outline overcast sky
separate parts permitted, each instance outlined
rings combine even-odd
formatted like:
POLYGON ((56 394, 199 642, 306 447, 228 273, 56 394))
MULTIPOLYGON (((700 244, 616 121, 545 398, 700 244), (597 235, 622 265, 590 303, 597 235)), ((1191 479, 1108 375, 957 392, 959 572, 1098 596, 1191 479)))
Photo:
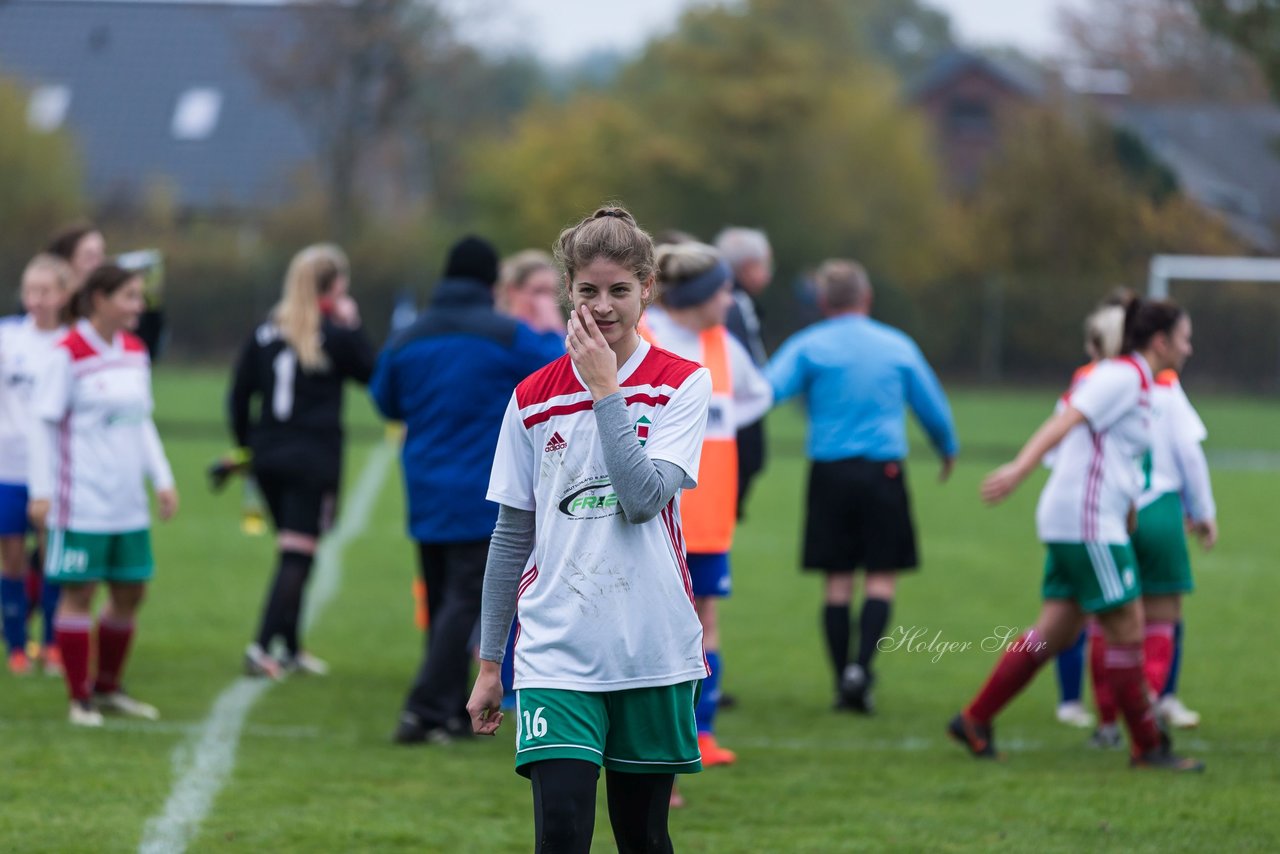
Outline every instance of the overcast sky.
MULTIPOLYGON (((493 40, 499 44, 526 46, 544 58, 554 61, 570 60, 600 48, 631 50, 651 36, 671 27, 683 7, 700 0, 624 0, 606 3, 599 0, 479 0, 451 0, 457 9, 472 16, 466 28, 479 41, 493 40)), ((1037 57, 1052 54, 1058 48, 1056 13, 1062 5, 1080 6, 1088 0, 924 0, 949 14, 960 41, 970 45, 1011 44, 1037 57)))

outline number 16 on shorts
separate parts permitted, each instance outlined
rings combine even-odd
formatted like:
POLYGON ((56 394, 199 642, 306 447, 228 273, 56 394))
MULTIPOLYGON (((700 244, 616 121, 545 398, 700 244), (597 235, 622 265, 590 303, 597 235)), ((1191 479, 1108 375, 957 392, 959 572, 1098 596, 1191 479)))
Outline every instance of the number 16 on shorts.
POLYGON ((527 709, 522 711, 522 719, 518 719, 521 724, 521 729, 519 740, 526 743, 531 742, 546 735, 548 730, 547 720, 543 716, 546 707, 540 706, 531 712, 527 709))

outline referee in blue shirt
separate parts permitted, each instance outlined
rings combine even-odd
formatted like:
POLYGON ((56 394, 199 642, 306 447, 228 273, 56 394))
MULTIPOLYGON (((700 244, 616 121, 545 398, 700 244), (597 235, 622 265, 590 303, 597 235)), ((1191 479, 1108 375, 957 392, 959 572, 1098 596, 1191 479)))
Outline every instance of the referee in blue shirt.
POLYGON ((811 463, 803 561, 805 568, 826 573, 823 622, 836 682, 836 707, 868 714, 873 711, 871 661, 888 622, 897 573, 917 566, 918 559, 903 462, 908 452, 904 412, 909 405, 942 459, 940 480, 948 479, 959 447, 949 406, 938 380, 915 343, 906 334, 868 317, 873 299, 872 287, 863 266, 848 260, 825 261, 817 275, 818 300, 825 319, 789 338, 765 368, 778 402, 802 393, 806 398, 809 427, 807 450, 811 463), (850 610, 855 570, 867 570, 856 661, 850 663, 850 610))

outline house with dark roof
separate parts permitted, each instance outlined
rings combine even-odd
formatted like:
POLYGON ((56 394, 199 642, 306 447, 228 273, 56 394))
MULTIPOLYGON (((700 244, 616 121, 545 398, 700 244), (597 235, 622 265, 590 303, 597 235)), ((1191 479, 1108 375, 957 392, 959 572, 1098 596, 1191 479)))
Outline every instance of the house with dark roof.
POLYGON ((101 206, 134 204, 157 182, 169 187, 184 210, 240 211, 272 206, 290 199, 300 173, 316 164, 315 146, 286 104, 270 99, 252 72, 247 51, 261 48, 263 33, 289 30, 297 7, 264 2, 149 2, 145 0, 0 0, 0 75, 16 80, 28 93, 28 124, 46 130, 65 128, 80 142, 90 196, 101 206))
POLYGON ((1045 82, 1036 70, 1021 63, 961 50, 952 50, 942 55, 923 71, 907 88, 907 99, 924 113, 934 131, 934 146, 949 187, 962 194, 974 189, 980 180, 983 167, 998 148, 1002 114, 1021 105, 1040 102, 1045 96, 1045 82))
POLYGON ((1118 105, 1108 112, 1114 123, 1134 133, 1176 176, 1182 191, 1203 207, 1219 215, 1239 238, 1258 251, 1274 254, 1280 251, 1280 109, 1272 104, 1241 105, 1128 103, 1118 105))
POLYGON ((1273 104, 1223 105, 1136 102, 1127 97, 1127 80, 1121 72, 1070 68, 1060 83, 1021 63, 956 49, 940 57, 907 87, 907 100, 923 112, 934 130, 935 149, 951 188, 960 194, 973 190, 981 179, 982 168, 999 148, 1000 115, 1023 104, 1047 103, 1050 90, 1065 93, 1064 105, 1090 103, 1116 127, 1130 132, 1175 176, 1180 190, 1203 208, 1221 217, 1237 237, 1258 252, 1280 253, 1280 108, 1273 104))

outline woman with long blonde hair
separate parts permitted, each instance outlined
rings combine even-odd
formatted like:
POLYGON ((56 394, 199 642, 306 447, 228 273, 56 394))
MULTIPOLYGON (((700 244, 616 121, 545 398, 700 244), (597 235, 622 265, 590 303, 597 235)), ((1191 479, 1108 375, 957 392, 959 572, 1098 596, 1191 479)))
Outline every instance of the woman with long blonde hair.
POLYGON ((303 594, 319 538, 332 522, 342 465, 342 387, 348 378, 367 385, 376 356, 361 328, 357 305, 349 294, 349 264, 340 247, 316 243, 294 256, 285 277, 281 299, 249 338, 237 361, 228 403, 234 438, 249 460, 277 531, 278 563, 256 636, 245 652, 246 672, 278 679, 287 671, 324 675, 328 665, 301 649, 299 624, 303 594), (256 420, 250 415, 253 398, 262 400, 256 420), (273 654, 272 645, 278 638, 284 646, 280 658, 273 654))

